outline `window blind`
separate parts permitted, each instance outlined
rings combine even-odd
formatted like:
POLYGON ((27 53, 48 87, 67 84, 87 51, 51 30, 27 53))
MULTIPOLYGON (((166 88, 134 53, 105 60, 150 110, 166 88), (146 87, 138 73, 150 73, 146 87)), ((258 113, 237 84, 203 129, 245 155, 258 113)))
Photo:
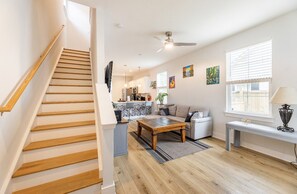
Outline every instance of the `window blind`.
POLYGON ((228 69, 229 69, 227 79, 227 83, 234 83, 255 82, 264 81, 272 78, 272 40, 255 45, 230 52, 226 54, 228 69))
POLYGON ((157 87, 167 87, 167 72, 161 72, 163 73, 158 73, 157 76, 157 87))

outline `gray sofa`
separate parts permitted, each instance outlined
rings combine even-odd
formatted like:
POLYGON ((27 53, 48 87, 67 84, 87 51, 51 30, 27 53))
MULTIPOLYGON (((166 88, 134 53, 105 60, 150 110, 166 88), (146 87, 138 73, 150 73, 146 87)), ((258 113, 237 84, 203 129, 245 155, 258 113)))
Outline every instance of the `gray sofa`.
POLYGON ((209 110, 193 106, 175 105, 168 105, 170 106, 166 106, 169 110, 169 115, 156 115, 153 117, 166 117, 175 120, 183 122, 185 122, 185 118, 186 118, 189 112, 199 111, 192 116, 192 117, 190 122, 187 122, 186 127, 186 136, 194 140, 199 139, 210 136, 212 136, 212 131, 213 133, 212 126, 212 119, 209 115, 209 110))

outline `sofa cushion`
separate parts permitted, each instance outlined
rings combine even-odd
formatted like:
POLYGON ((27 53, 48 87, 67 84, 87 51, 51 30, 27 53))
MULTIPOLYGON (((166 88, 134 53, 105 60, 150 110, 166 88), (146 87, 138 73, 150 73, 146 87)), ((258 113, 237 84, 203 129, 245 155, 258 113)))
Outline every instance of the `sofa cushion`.
POLYGON ((189 110, 189 112, 194 112, 195 111, 199 112, 203 112, 203 117, 208 117, 209 115, 209 109, 205 108, 200 108, 195 106, 191 106, 189 110))
POLYGON ((191 107, 187 106, 179 105, 177 106, 176 115, 177 117, 181 117, 186 118, 189 111, 189 108, 191 107))
POLYGON ((169 111, 169 115, 175 116, 176 114, 177 106, 175 105, 171 106, 168 106, 169 111))

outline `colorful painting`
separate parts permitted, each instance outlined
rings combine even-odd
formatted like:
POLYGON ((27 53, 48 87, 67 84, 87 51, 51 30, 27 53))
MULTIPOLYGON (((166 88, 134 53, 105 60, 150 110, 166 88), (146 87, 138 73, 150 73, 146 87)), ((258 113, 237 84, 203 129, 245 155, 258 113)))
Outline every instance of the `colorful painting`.
POLYGON ((220 82, 220 67, 218 66, 213 66, 215 67, 210 67, 206 69, 206 75, 207 81, 207 85, 219 84, 220 82))
POLYGON ((183 67, 183 78, 192 77, 194 76, 194 65, 190 65, 183 67))
POLYGON ((175 76, 171 76, 170 78, 169 76, 169 88, 171 89, 175 88, 175 76))

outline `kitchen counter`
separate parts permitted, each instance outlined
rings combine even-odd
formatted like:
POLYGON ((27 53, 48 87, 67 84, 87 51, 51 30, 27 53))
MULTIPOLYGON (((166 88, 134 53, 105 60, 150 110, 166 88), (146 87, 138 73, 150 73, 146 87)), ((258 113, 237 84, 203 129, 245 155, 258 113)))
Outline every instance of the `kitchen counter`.
POLYGON ((122 117, 126 117, 127 118, 133 116, 142 116, 151 114, 152 110, 152 107, 153 101, 130 101, 128 102, 113 102, 113 105, 115 109, 123 111, 122 112, 122 117), (134 106, 130 107, 126 105, 131 103, 133 103, 133 105, 134 106))

